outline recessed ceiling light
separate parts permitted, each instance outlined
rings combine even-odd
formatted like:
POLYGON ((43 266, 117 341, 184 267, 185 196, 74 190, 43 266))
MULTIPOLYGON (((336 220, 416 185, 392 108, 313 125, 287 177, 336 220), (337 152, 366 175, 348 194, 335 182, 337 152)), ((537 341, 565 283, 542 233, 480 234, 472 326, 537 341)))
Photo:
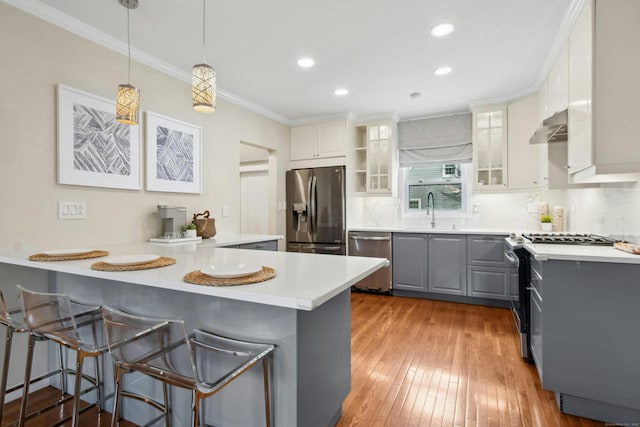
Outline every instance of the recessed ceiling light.
POLYGON ((315 62, 312 58, 306 57, 302 58, 300 58, 297 63, 300 67, 307 68, 312 67, 315 63, 315 62))
POLYGON ((348 94, 349 92, 348 90, 343 88, 339 88, 334 91, 334 94, 337 96, 344 96, 348 94))
POLYGON ((441 67, 434 70, 434 74, 438 76, 443 76, 448 74, 452 72, 452 68, 447 66, 443 66, 445 67, 441 67))
POLYGON ((451 33, 455 28, 454 24, 448 23, 443 23, 438 25, 437 25, 431 29, 430 34, 435 37, 442 37, 447 35, 451 33))

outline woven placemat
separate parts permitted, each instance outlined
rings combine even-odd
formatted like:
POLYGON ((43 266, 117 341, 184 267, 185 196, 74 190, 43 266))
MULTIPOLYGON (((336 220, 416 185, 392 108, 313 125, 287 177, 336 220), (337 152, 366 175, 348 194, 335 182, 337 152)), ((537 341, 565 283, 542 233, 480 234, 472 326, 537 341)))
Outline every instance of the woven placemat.
POLYGON ((257 283, 271 279, 276 276, 276 271, 272 268, 265 266, 263 266, 261 271, 247 276, 234 278, 215 278, 207 275, 198 270, 187 273, 184 277, 184 281, 194 284, 209 286, 229 286, 250 284, 257 283))
POLYGON ((108 251, 98 250, 93 250, 93 251, 83 254, 70 255, 52 256, 41 253, 36 254, 29 256, 29 260, 34 261, 57 261, 78 260, 94 258, 103 257, 108 255, 110 253, 108 251))
POLYGON ((168 266, 176 263, 176 260, 174 258, 166 257, 161 257, 156 260, 151 262, 142 264, 126 265, 117 265, 109 264, 105 262, 97 262, 91 265, 91 269, 102 271, 116 272, 123 271, 132 271, 150 269, 168 266))

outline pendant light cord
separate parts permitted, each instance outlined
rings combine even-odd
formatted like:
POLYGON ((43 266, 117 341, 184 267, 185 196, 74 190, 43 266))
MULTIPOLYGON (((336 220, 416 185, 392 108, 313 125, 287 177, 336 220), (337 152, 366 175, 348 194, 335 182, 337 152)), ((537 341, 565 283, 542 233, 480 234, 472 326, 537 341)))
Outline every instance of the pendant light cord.
POLYGON ((206 64, 206 44, 205 31, 206 25, 205 27, 206 19, 206 2, 207 1, 203 0, 203 19, 202 32, 203 52, 203 63, 206 64))
POLYGON ((130 84, 131 59, 131 53, 130 32, 130 10, 131 9, 127 8, 127 30, 128 50, 128 84, 130 84))

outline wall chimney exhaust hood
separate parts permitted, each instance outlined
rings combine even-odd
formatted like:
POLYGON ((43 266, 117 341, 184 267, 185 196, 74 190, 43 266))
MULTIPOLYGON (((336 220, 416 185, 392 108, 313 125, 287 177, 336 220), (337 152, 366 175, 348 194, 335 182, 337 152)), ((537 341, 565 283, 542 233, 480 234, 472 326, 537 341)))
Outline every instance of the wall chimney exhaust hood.
POLYGON ((530 138, 529 143, 532 144, 551 143, 556 142, 567 142, 567 133, 568 113, 566 109, 552 115, 552 116, 544 120, 541 126, 535 131, 534 135, 530 138))

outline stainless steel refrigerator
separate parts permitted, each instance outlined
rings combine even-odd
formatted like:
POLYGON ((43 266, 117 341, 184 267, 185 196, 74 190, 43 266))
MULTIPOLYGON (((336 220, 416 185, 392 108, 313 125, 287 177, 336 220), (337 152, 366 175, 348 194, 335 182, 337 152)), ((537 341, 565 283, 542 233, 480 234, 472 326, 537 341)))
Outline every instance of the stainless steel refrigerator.
POLYGON ((287 222, 287 252, 299 252, 346 255, 345 241, 345 166, 290 170, 286 174, 287 222))

